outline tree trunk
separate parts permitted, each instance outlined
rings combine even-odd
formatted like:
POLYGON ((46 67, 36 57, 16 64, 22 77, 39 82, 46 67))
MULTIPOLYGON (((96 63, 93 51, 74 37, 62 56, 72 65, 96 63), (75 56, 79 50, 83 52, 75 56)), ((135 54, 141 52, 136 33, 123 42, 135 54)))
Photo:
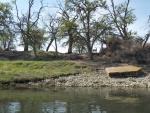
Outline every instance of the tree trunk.
POLYGON ((99 51, 99 55, 103 50, 103 43, 101 43, 101 47, 99 51))
POLYGON ((24 44, 24 51, 28 51, 29 47, 29 45, 27 39, 26 40, 24 36, 23 38, 24 44))
POLYGON ((25 44, 24 47, 24 51, 28 51, 28 44, 25 44))
POLYGON ((49 44, 48 45, 46 49, 46 51, 48 51, 51 45, 54 40, 55 39, 51 39, 49 44))
POLYGON ((149 38, 150 34, 146 34, 144 43, 142 44, 143 48, 144 48, 149 38))
POLYGON ((69 43, 68 54, 71 54, 72 52, 73 39, 72 35, 73 34, 69 35, 69 43))
POLYGON ((55 42, 55 46, 56 56, 56 60, 58 58, 58 54, 57 43, 56 37, 54 35, 55 42))
POLYGON ((33 46, 34 58, 37 58, 37 54, 35 45, 33 46))
POLYGON ((93 55, 93 54, 90 50, 89 54, 89 58, 90 60, 94 60, 93 55))
POLYGON ((4 42, 3 44, 5 51, 7 49, 6 44, 6 42, 4 42))
POLYGON ((90 60, 94 60, 92 51, 92 47, 88 47, 88 56, 90 60))
POLYGON ((68 39, 69 45, 68 50, 68 54, 71 54, 72 52, 73 39, 72 29, 71 31, 71 29, 68 29, 69 41, 68 39))

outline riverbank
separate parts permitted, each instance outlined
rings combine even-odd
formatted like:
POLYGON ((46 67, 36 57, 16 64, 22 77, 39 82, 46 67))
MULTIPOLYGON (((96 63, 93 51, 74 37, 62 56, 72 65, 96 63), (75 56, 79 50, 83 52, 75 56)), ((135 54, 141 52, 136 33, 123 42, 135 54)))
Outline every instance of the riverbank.
MULTIPOLYGON (((149 67, 144 67, 143 70, 145 74, 140 76, 141 77, 137 77, 121 78, 112 78, 107 75, 105 71, 105 68, 101 68, 100 70, 90 73, 83 73, 75 75, 66 76, 55 78, 46 79, 39 82, 30 82, 27 84, 22 84, 22 87, 26 86, 29 87, 63 87, 141 87, 150 88, 150 74, 146 69, 149 67)), ((19 84, 18 84, 17 87, 21 85, 19 84)))
POLYGON ((150 65, 136 65, 142 67, 143 73, 140 77, 119 78, 112 78, 108 76, 105 70, 106 67, 125 65, 129 65, 128 64, 108 63, 104 63, 97 61, 77 60, 70 61, 72 60, 56 60, 54 61, 0 61, 0 85, 8 87, 8 86, 15 87, 27 87, 25 88, 34 87, 52 87, 50 86, 57 87, 145 87, 149 88, 150 86, 150 65))

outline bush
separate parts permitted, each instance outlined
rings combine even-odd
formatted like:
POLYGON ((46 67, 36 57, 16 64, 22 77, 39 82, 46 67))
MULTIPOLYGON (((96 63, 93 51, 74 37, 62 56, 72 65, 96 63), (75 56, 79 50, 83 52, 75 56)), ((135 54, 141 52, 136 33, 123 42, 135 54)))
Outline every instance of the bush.
POLYGON ((135 64, 137 63, 142 64, 149 63, 150 61, 150 57, 149 59, 150 53, 150 44, 148 44, 144 47, 146 48, 142 48, 141 44, 133 40, 123 40, 119 38, 115 37, 116 38, 111 37, 106 40, 107 44, 105 45, 107 46, 106 49, 105 48, 103 52, 105 56, 108 59, 109 56, 109 60, 110 62, 121 63, 128 63, 135 64))

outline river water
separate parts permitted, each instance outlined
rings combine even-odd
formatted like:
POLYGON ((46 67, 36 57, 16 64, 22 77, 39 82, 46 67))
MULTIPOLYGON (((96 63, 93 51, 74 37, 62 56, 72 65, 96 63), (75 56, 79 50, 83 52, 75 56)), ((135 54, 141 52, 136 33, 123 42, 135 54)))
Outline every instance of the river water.
POLYGON ((59 88, 37 89, 23 89, 19 88, 15 89, 10 88, 8 89, 0 89, 0 113, 150 113, 150 89, 140 88, 90 88, 86 87, 88 88, 59 88))

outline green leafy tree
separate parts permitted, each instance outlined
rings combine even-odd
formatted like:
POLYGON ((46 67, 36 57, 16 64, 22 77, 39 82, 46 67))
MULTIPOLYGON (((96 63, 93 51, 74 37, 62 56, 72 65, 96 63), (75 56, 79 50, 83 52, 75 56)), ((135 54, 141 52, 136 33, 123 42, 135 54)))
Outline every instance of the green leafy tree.
POLYGON ((45 30, 37 27, 36 25, 35 27, 30 30, 30 34, 29 43, 28 43, 33 49, 34 55, 36 59, 37 55, 37 49, 39 49, 43 46, 41 45, 44 44, 47 38, 43 35, 45 35, 45 30))
POLYGON ((14 38, 14 30, 12 29, 13 25, 13 16, 11 10, 12 12, 12 6, 8 3, 1 3, 0 1, 0 43, 3 49, 7 49, 8 50, 13 46, 14 38))
POLYGON ((76 53, 80 53, 78 54, 84 53, 88 52, 87 51, 86 45, 83 39, 81 38, 83 37, 77 36, 76 37, 73 44, 73 51, 76 53))
MULTIPOLYGON (((84 41, 86 45, 88 52, 89 59, 93 59, 93 54, 92 52, 93 46, 100 36, 104 33, 107 28, 106 28, 105 24, 98 23, 102 20, 98 20, 95 16, 97 12, 97 11, 104 10, 106 7, 106 1, 102 0, 75 0, 77 1, 71 0, 66 0, 66 5, 71 11, 79 13, 78 14, 78 23, 76 24, 80 25, 78 27, 78 34, 84 41), (95 26, 96 24, 96 28, 95 26)), ((103 18, 98 18, 101 19, 103 18)), ((98 16, 100 16, 99 14, 98 16)))
POLYGON ((77 33, 77 26, 76 21, 78 17, 76 13, 74 13, 70 10, 69 10, 67 6, 65 8, 61 7, 60 8, 61 10, 60 15, 61 13, 61 18, 60 23, 61 21, 61 26, 59 27, 60 33, 61 34, 63 38, 62 39, 66 38, 67 40, 68 41, 64 42, 64 45, 68 45, 68 54, 71 54, 73 50, 73 43, 74 43, 76 39, 74 39, 78 37, 76 37, 77 33))

